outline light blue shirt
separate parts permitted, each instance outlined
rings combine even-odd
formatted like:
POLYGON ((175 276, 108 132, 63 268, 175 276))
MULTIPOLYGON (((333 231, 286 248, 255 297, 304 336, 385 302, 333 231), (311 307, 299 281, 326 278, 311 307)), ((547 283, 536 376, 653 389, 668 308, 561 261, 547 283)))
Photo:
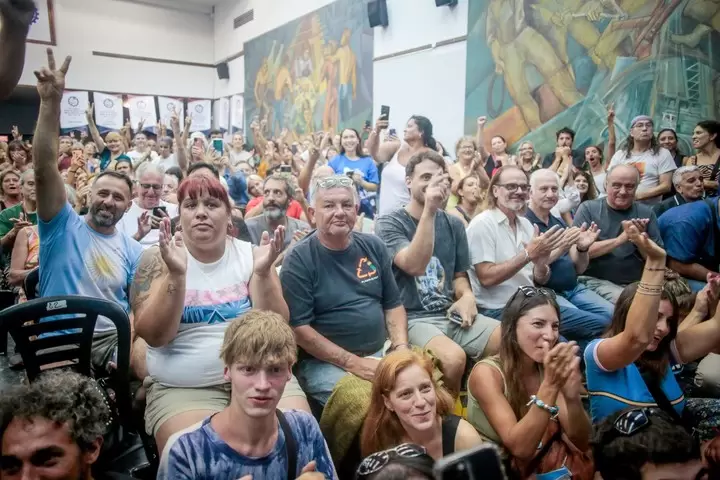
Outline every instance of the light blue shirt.
MULTIPOLYGON (((47 223, 38 218, 38 225, 40 242, 39 265, 39 290, 42 296, 87 296, 116 302, 128 313, 130 309, 129 300, 129 290, 143 250, 139 243, 127 235, 117 231, 109 236, 97 232, 67 204, 47 223)), ((95 332, 115 330, 114 324, 104 317, 98 317, 95 332)))

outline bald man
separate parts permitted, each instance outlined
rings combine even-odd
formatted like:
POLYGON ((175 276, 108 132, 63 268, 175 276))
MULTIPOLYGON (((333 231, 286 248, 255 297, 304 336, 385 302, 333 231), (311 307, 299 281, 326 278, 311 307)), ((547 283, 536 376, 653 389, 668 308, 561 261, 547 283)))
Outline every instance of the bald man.
POLYGON ((0 100, 4 100, 10 96, 19 81, 24 67, 25 53, 25 43, 36 7, 32 0, 0 0, 0 100))
POLYGON ((631 165, 620 164, 609 168, 605 182, 607 197, 586 201, 581 204, 574 219, 574 226, 589 225, 593 222, 600 228, 599 238, 589 249, 590 262, 585 273, 579 280, 602 297, 615 304, 624 286, 640 280, 645 262, 638 249, 628 238, 624 230, 623 223, 632 220, 638 220, 637 224, 657 245, 664 246, 655 215, 650 207, 635 200, 636 191, 640 181, 640 172, 631 165))

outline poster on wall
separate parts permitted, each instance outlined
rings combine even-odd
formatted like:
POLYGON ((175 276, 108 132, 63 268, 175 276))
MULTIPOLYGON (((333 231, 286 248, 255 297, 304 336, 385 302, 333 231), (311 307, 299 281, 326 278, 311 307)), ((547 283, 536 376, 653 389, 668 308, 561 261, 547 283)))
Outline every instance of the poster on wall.
POLYGON ((244 48, 245 75, 244 104, 245 124, 249 126, 254 121, 259 121, 267 137, 276 136, 284 129, 288 129, 294 142, 315 131, 338 131, 345 127, 361 128, 366 120, 371 120, 373 79, 373 29, 369 27, 365 3, 354 0, 339 0, 245 43, 244 48))
POLYGON ((142 131, 154 131, 157 121, 157 114, 155 106, 155 98, 152 96, 135 96, 127 95, 126 107, 129 111, 130 122, 134 132, 140 123, 143 123, 142 131))
MULTIPOLYGON (((31 24, 27 38, 27 42, 49 45, 56 45, 54 9, 54 0, 35 0, 35 10, 32 14, 31 24)), ((0 30, 2 30, 2 21, 0 21, 0 30)))
POLYGON ((171 125, 170 121, 173 112, 176 112, 179 118, 181 130, 184 125, 184 103, 182 99, 159 96, 157 96, 160 118, 160 122, 164 124, 170 132, 171 125))
POLYGON ((63 131, 84 130, 87 126, 86 113, 89 103, 89 96, 87 91, 64 91, 62 99, 60 117, 60 126, 63 131))
POLYGON ((202 131, 207 131, 211 130, 212 120, 212 108, 210 100, 194 100, 192 101, 188 101, 188 115, 190 115, 192 119, 190 129, 191 132, 202 131))
POLYGON ((230 114, 232 119, 230 121, 232 133, 244 130, 244 125, 243 106, 244 104, 242 95, 233 95, 230 100, 231 106, 230 114))
POLYGON ((215 111, 217 116, 216 123, 217 128, 223 131, 227 131, 229 126, 230 108, 230 101, 227 97, 225 98, 221 98, 215 101, 216 107, 215 111))
POLYGON ((94 92, 94 108, 95 120, 98 130, 102 133, 109 131, 119 131, 123 126, 123 106, 122 99, 120 95, 109 94, 94 92))
MULTIPOLYGON (((607 144, 607 106, 615 104, 615 126, 618 132, 629 132, 631 119, 638 115, 652 115, 656 131, 670 127, 678 132, 679 151, 692 151, 691 136, 697 119, 720 118, 720 66, 718 26, 710 27, 712 18, 720 19, 720 3, 696 0, 682 1, 639 0, 634 2, 598 2, 592 13, 584 2, 562 5, 546 0, 535 1, 529 10, 524 3, 495 0, 469 1, 464 131, 469 134, 475 134, 479 117, 487 117, 484 137, 489 142, 494 135, 504 135, 513 154, 524 141, 531 141, 536 152, 546 155, 554 152, 557 131, 565 126, 575 130, 574 147, 579 157, 586 146, 607 144), (522 19, 509 23, 507 18, 522 19)), ((625 139, 619 138, 618 150, 625 139)))

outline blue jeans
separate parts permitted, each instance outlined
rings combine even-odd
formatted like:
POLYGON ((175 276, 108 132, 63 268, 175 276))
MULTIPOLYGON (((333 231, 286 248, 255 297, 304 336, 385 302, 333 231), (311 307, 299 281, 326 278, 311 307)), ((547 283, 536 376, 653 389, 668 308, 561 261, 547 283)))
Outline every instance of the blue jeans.
MULTIPOLYGON (((296 372, 296 376, 301 387, 304 392, 318 402, 324 407, 328 400, 335 386, 340 379, 349 373, 341 368, 329 363, 313 358, 309 358, 298 363, 296 372)), ((381 358, 383 355, 383 349, 369 357, 381 358)))
MULTIPOLYGON (((601 336, 609 326, 613 310, 612 304, 587 288, 579 283, 573 290, 565 292, 557 296, 557 301, 560 308, 561 319, 560 324, 560 334, 566 339, 577 341, 582 350, 592 340, 601 336)), ((487 309, 479 308, 479 312, 492 318, 501 319, 503 309, 487 309)))

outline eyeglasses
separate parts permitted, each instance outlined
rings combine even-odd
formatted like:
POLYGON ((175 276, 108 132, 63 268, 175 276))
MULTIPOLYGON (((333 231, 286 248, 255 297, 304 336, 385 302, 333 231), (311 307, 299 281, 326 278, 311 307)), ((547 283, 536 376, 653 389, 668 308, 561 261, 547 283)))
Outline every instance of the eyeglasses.
POLYGON ((520 190, 524 193, 529 191, 530 187, 530 185, 528 184, 524 184, 508 183, 506 184, 499 184, 495 186, 497 186, 505 188, 509 192, 514 192, 518 190, 520 190))
POLYGON ((637 123, 632 127, 635 128, 641 129, 645 128, 649 128, 652 129, 653 127, 653 123, 649 122, 647 123, 637 123))
POLYGON ((404 443, 394 448, 374 453, 364 459, 358 468, 357 473, 358 477, 369 476, 383 469, 390 461, 393 456, 407 458, 412 458, 421 456, 427 453, 425 447, 416 444, 404 443))
POLYGON ((319 179, 316 182, 317 187, 324 189, 332 188, 337 187, 353 187, 354 183, 352 179, 347 176, 337 175, 331 176, 319 179))
POLYGON ((158 191, 162 189, 162 185, 158 184, 154 184, 140 183, 140 186, 144 189, 152 189, 158 191))
POLYGON ((650 424, 650 420, 651 410, 644 408, 638 408, 629 410, 619 416, 614 423, 614 429, 620 434, 626 436, 630 436, 646 427, 650 424))
POLYGON ((542 287, 526 286, 521 286, 518 289, 526 298, 530 298, 542 295, 543 296, 554 299, 556 298, 556 294, 553 290, 542 287))

